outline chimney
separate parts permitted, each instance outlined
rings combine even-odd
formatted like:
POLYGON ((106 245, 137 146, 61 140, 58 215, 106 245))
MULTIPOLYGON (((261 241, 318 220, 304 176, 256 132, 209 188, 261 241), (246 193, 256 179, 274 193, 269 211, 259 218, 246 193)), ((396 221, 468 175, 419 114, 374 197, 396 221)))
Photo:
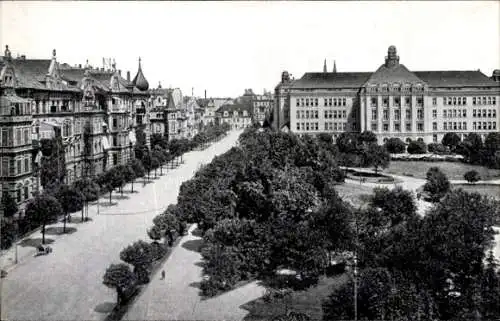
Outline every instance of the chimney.
POLYGON ((121 77, 121 70, 118 70, 118 73, 121 77))
POLYGON ((127 79, 126 77, 127 81, 130 81, 130 71, 127 71, 127 79))
POLYGON ((79 64, 78 67, 79 68, 81 69, 82 68, 82 64, 79 64))
POLYGON ((206 96, 207 91, 205 89, 204 93, 204 97, 206 101, 207 95, 206 96))

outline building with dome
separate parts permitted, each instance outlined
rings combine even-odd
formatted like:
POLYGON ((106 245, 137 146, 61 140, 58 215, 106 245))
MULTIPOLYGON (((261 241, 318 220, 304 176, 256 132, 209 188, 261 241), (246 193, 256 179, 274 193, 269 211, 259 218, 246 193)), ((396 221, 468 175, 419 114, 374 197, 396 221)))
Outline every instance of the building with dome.
POLYGON ((390 46, 384 63, 373 72, 337 72, 336 63, 332 71, 328 73, 325 61, 323 72, 307 72, 299 79, 295 80, 286 71, 282 73, 282 79, 275 89, 275 103, 271 118, 273 127, 301 134, 331 133, 335 137, 344 132, 373 131, 381 143, 392 137, 397 137, 406 142, 413 140, 420 140, 426 143, 440 142, 447 132, 455 132, 462 137, 471 132, 476 132, 484 138, 489 132, 498 132, 500 128, 500 70, 495 70, 491 78, 477 70, 447 71, 411 71, 401 63, 395 46, 390 46))

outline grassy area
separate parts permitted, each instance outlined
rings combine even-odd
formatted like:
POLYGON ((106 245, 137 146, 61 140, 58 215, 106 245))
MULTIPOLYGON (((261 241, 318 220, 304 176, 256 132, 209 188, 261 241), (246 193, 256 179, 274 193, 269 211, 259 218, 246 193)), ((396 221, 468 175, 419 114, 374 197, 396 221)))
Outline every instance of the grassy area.
POLYGON ((471 165, 458 162, 432 162, 410 161, 391 161, 389 167, 383 172, 399 175, 411 176, 425 179, 428 169, 432 167, 439 167, 447 176, 451 180, 462 180, 464 179, 463 175, 468 171, 475 170, 480 174, 482 180, 496 179, 500 178, 500 170, 487 168, 482 166, 471 165))
POLYGON ((452 188, 455 189, 461 188, 466 191, 469 192, 476 192, 484 195, 493 197, 497 199, 500 199, 500 185, 496 185, 474 184, 455 184, 457 185, 452 185, 452 188))
POLYGON ((274 316, 286 313, 287 309, 294 312, 303 313, 307 315, 313 320, 322 320, 323 313, 322 308, 322 302, 332 293, 333 289, 345 283, 348 279, 346 273, 338 276, 321 278, 317 285, 306 290, 294 292, 282 299, 274 299, 270 302, 266 302, 260 298, 245 304, 241 307, 249 311, 249 314, 245 317, 244 321, 265 320, 270 320, 274 316))
POLYGON ((368 196, 373 193, 373 188, 357 184, 347 183, 336 185, 335 189, 343 200, 348 201, 356 207, 362 206, 367 200, 368 196))

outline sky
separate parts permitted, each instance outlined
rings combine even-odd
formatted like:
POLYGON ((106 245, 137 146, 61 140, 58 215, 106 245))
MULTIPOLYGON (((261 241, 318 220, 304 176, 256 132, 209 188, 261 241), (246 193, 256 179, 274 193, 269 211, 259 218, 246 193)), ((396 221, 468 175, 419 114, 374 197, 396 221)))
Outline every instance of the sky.
POLYGON ((374 72, 384 61, 389 45, 396 45, 401 63, 411 70, 480 70, 490 77, 494 69, 500 69, 500 1, 438 2, 434 1, 338 2, 110 2, 19 1, 14 2, 0 1, 0 42, 3 51, 7 44, 13 55, 22 54, 31 59, 49 59, 55 47, 59 63, 84 64, 88 58, 90 65, 102 67, 102 57, 114 58, 123 75, 130 69, 132 78, 137 71, 138 57, 142 59, 143 71, 151 87, 179 87, 185 95, 203 96, 206 89, 208 97, 235 97, 243 94, 245 88, 251 88, 257 93, 273 89, 279 83, 282 71, 286 70, 299 79, 305 72, 322 71, 325 58, 330 72, 336 59, 337 72, 356 71, 374 72))

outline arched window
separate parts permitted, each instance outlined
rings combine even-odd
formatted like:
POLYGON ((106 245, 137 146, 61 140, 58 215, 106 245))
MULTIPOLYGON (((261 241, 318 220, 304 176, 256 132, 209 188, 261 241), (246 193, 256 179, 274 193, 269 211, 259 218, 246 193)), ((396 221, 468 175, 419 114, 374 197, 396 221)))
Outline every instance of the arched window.
POLYGON ((405 142, 408 144, 412 141, 411 138, 406 138, 405 142))
POLYGON ((424 141, 423 138, 418 138, 417 141, 419 142, 423 142, 424 141))

